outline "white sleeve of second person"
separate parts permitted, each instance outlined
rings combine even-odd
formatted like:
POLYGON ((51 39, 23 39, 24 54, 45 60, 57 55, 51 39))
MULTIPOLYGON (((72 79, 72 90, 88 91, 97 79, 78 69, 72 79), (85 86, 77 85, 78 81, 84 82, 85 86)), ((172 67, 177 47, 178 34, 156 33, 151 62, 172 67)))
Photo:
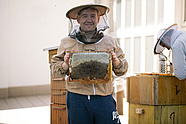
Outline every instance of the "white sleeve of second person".
POLYGON ((183 49, 184 46, 181 46, 181 44, 177 44, 177 47, 173 47, 172 52, 172 59, 173 67, 173 71, 176 77, 180 80, 185 79, 186 77, 186 56, 184 52, 185 52, 183 49))

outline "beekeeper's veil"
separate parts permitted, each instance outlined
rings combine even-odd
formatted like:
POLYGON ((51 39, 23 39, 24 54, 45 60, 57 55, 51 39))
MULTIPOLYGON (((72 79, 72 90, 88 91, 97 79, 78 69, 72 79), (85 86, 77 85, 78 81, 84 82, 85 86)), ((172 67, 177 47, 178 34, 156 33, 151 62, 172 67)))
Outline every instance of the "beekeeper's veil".
MULTIPOLYGON (((100 17, 99 24, 98 22, 96 31, 94 31, 91 33, 97 32, 99 33, 105 31, 108 27, 109 29, 109 26, 107 14, 110 10, 107 6, 103 5, 95 4, 84 4, 86 5, 82 5, 75 7, 74 7, 71 9, 66 13, 66 17, 69 18, 70 21, 69 34, 70 37, 78 39, 77 38, 77 36, 81 34, 78 34, 79 30, 80 30, 80 26, 77 21, 78 20, 76 20, 78 16, 81 16, 77 14, 79 14, 81 10, 86 9, 92 8, 97 10, 100 17)), ((80 40, 79 42, 81 42, 80 40)))
POLYGON ((165 45, 168 50, 172 47, 173 40, 174 41, 176 38, 176 33, 175 33, 178 28, 177 24, 174 24, 172 25, 166 29, 161 29, 158 34, 157 38, 157 42, 154 48, 154 54, 159 54, 165 49, 165 45))

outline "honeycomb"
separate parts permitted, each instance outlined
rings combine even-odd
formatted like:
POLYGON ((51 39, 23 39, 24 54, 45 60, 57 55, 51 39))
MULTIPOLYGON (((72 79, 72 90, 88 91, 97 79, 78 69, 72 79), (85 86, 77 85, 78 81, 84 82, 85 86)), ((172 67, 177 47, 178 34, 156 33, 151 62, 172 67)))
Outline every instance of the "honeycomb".
POLYGON ((111 80, 112 74, 112 57, 110 53, 111 52, 72 52, 70 53, 70 57, 69 66, 70 64, 69 71, 70 81, 77 81, 84 84, 90 83, 88 84, 97 83, 107 83, 111 80))

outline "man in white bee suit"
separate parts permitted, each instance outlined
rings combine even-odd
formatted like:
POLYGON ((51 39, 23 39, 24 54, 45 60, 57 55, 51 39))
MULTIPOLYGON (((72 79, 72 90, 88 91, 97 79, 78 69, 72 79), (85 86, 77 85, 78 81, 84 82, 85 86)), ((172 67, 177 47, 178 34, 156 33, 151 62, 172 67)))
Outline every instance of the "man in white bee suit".
POLYGON ((169 51, 171 48, 172 52, 172 59, 173 71, 175 75, 179 80, 183 80, 186 79, 186 32, 183 31, 178 29, 178 25, 176 24, 174 24, 172 25, 166 29, 161 29, 158 34, 157 41, 157 42, 154 48, 154 54, 158 54, 162 53, 162 52, 166 47, 169 51))

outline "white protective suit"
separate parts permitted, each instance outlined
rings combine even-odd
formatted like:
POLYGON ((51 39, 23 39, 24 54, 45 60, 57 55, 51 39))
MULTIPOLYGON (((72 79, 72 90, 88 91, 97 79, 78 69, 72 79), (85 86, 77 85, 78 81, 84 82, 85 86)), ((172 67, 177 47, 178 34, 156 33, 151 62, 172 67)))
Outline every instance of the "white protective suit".
POLYGON ((177 24, 174 24, 172 25, 166 29, 163 29, 159 31, 157 42, 154 49, 154 54, 159 54, 163 51, 165 47, 168 49, 172 49, 172 57, 173 71, 176 77, 181 80, 186 79, 186 32, 179 30, 177 24), (163 44, 164 46, 161 45, 163 44))

